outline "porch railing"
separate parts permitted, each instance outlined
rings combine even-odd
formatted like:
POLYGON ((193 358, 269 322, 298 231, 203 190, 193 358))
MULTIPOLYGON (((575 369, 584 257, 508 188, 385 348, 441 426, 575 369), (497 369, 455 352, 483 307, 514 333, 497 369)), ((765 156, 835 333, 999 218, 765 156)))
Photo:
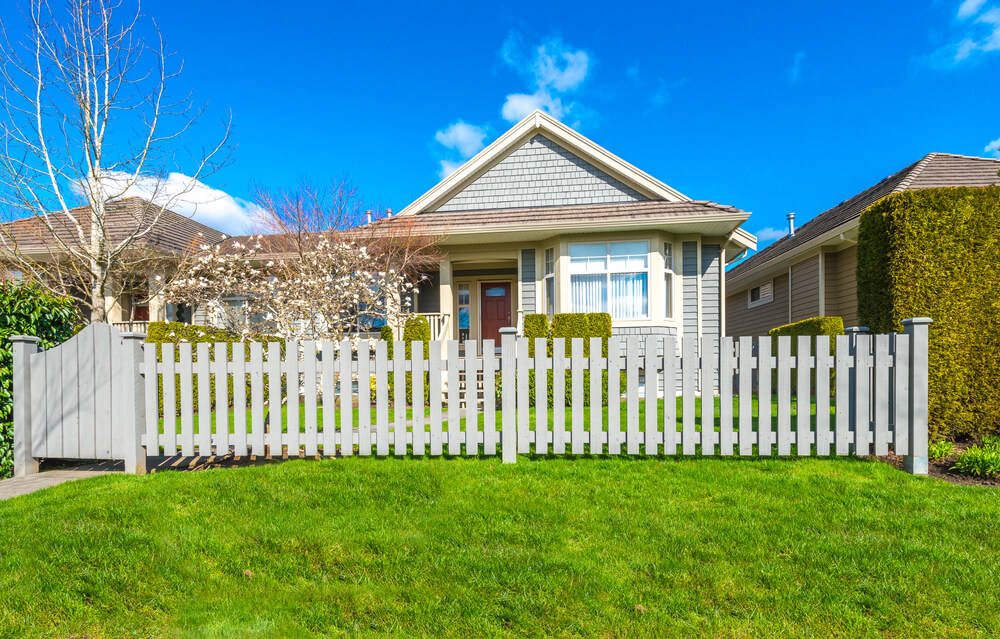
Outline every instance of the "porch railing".
POLYGON ((112 325, 122 331, 127 332, 140 332, 144 333, 148 331, 149 321, 124 321, 122 322, 111 322, 112 325))
POLYGON ((417 315, 426 318, 430 326, 431 338, 436 341, 446 339, 448 337, 445 333, 448 329, 450 316, 446 313, 417 313, 417 315))

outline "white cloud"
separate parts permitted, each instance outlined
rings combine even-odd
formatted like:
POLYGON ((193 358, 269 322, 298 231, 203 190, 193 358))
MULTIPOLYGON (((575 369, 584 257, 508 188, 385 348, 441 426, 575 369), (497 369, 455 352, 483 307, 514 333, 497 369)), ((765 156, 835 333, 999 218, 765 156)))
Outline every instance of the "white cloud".
POLYGON ((1000 138, 999 138, 989 143, 984 149, 985 152, 991 153, 996 157, 1000 158, 1000 138))
POLYGON ((485 128, 469 124, 461 120, 458 120, 445 129, 436 132, 435 139, 446 148, 458 150, 463 158, 468 158, 474 155, 484 147, 484 140, 487 133, 485 128))
POLYGON ((585 81, 589 73, 591 62, 589 54, 581 49, 574 50, 558 38, 549 38, 534 48, 532 56, 525 54, 519 35, 511 34, 504 42, 500 54, 505 63, 527 78, 534 91, 530 93, 509 93, 501 109, 501 116, 507 121, 516 122, 535 109, 540 109, 559 119, 568 116, 574 104, 564 102, 561 95, 577 90, 585 81))
POLYGON ((141 176, 136 183, 126 188, 129 176, 126 172, 115 171, 105 174, 104 183, 117 199, 129 197, 140 197, 166 207, 175 212, 192 218, 201 223, 230 234, 247 233, 263 211, 258 205, 230 195, 181 173, 169 173, 164 179, 153 176, 141 176))
POLYGON ((978 13, 987 0, 965 0, 961 3, 956 16, 961 19, 966 19, 973 16, 978 13))
POLYGON ((770 227, 766 227, 759 230, 754 233, 757 237, 759 241, 766 242, 777 240, 783 237, 787 234, 787 230, 770 227))
POLYGON ((456 170, 461 167, 463 163, 449 160, 441 160, 438 175, 442 180, 452 174, 456 170))
POLYGON ((807 54, 803 51, 799 51, 794 54, 793 62, 788 72, 788 76, 790 83, 797 83, 800 78, 802 69, 802 65, 807 54))

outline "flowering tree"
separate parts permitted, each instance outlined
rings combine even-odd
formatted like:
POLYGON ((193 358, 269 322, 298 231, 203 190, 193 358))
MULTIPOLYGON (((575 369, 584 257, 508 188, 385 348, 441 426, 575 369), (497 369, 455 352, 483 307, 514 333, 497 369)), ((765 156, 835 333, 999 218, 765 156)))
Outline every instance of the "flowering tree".
POLYGON ((242 238, 233 238, 214 246, 206 246, 178 269, 176 277, 166 286, 166 296, 171 302, 205 306, 211 316, 228 329, 245 334, 266 333, 289 339, 342 339, 346 334, 384 322, 399 324, 412 308, 412 296, 422 268, 435 260, 434 238, 419 235, 410 224, 357 224, 360 208, 354 191, 342 183, 333 189, 332 195, 309 188, 275 196, 264 192, 256 199, 266 213, 261 224, 273 232, 242 238))

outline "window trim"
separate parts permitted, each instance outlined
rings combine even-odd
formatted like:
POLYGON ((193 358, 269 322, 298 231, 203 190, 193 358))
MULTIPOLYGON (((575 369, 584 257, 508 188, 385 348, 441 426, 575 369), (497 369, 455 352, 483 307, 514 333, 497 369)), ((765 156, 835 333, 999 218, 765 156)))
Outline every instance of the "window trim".
POLYGON ((542 280, 543 286, 543 306, 545 313, 551 321, 556 311, 556 298, 555 270, 556 256, 554 247, 550 247, 543 250, 543 276, 542 280), (549 288, 549 284, 550 280, 552 284, 552 290, 550 295, 549 288), (549 260, 551 254, 551 271, 549 260))
POLYGON ((665 320, 672 320, 674 317, 674 298, 673 291, 675 271, 674 270, 674 246, 672 241, 664 241, 663 246, 664 272, 664 316, 665 320), (668 254, 667 248, 670 249, 668 254))
POLYGON ((604 311, 610 314, 611 298, 610 300, 611 283, 610 279, 612 274, 644 273, 646 277, 646 288, 645 313, 639 316, 626 318, 617 318, 612 315, 612 320, 625 322, 632 321, 646 321, 650 319, 650 292, 651 264, 650 253, 652 244, 648 236, 644 238, 603 240, 569 242, 567 246, 567 255, 569 259, 568 270, 568 281, 571 288, 570 313, 582 312, 576 310, 572 302, 572 279, 575 274, 572 271, 572 247, 580 245, 605 245, 605 255, 606 264, 604 274, 608 293, 607 302, 609 308, 604 311), (610 258, 611 260, 610 245, 617 243, 629 243, 632 242, 643 242, 646 246, 645 258, 646 264, 646 269, 621 271, 611 269, 610 258))
POLYGON ((771 303, 774 299, 773 292, 773 279, 762 282, 747 289, 747 308, 754 308, 771 303), (755 301, 752 300, 752 291, 756 289, 761 289, 761 295, 759 299, 755 301), (763 290, 765 286, 769 289, 770 293, 766 296, 763 295, 763 290))

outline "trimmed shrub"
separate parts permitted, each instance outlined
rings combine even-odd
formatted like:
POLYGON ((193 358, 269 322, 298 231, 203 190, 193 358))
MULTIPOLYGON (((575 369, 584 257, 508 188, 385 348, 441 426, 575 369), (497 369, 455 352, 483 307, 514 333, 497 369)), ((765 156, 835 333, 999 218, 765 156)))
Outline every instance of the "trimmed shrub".
POLYGON ((75 325, 79 318, 76 308, 71 299, 54 296, 34 284, 0 281, 0 479, 10 476, 13 469, 13 428, 12 417, 13 353, 9 339, 13 335, 26 335, 40 338, 39 346, 44 349, 52 348, 73 336, 78 329, 75 325))
MULTIPOLYGON (((844 334, 843 318, 838 317, 816 317, 787 324, 773 328, 768 331, 769 336, 774 337, 786 335, 791 337, 791 353, 792 357, 797 357, 798 336, 815 336, 824 335, 829 336, 829 353, 833 354, 835 350, 835 336, 844 334)), ((829 388, 831 393, 835 390, 835 372, 831 371, 829 388)), ((791 378, 791 389, 793 393, 797 391, 797 375, 793 374, 791 378)), ((775 338, 772 342, 772 354, 777 355, 777 341, 775 338)), ((811 371, 810 376, 812 388, 815 388, 815 371, 811 371)), ((775 371, 772 375, 772 388, 776 388, 777 375, 775 371)))
MULTIPOLYGON (((412 343, 416 341, 423 341, 423 360, 429 359, 431 332, 430 325, 426 318, 421 316, 411 316, 404 324, 402 340, 405 344, 405 357, 409 360, 412 356, 412 343)), ((394 335, 390 326, 384 325, 380 331, 380 340, 387 342, 387 357, 391 360, 394 355, 394 335)), ((412 373, 406 373, 406 405, 413 405, 412 386, 412 373)), ((387 390, 390 402, 394 399, 394 374, 389 372, 387 383, 387 390)), ((429 378, 427 373, 424 373, 424 405, 429 405, 429 378)), ((374 385, 371 390, 374 398, 374 385)))
POLYGON ((549 320, 547 315, 543 314, 525 314, 523 321, 523 336, 529 340, 529 354, 533 357, 535 353, 535 338, 545 338, 548 342, 548 354, 551 355, 551 338, 549 320))
MULTIPOLYGON (((572 338, 583 338, 583 347, 584 357, 590 357, 590 337, 597 337, 602 338, 602 356, 607 357, 608 339, 612 336, 611 317, 606 313, 565 313, 554 315, 552 325, 552 337, 565 337, 565 355, 570 357, 572 338)), ((566 389, 565 396, 568 405, 572 397, 572 381, 571 376, 567 374, 565 382, 566 389)), ((602 403, 607 405, 607 370, 602 373, 602 403)), ((584 397, 589 397, 589 375, 584 375, 583 386, 584 397)), ((551 383, 550 385, 550 401, 551 399, 551 383)))
POLYGON ((1000 187, 953 187, 898 193, 877 202, 862 213, 857 266, 859 320, 876 332, 902 331, 901 320, 925 315, 931 318, 929 362, 929 423, 931 439, 983 436, 1000 432, 1000 338, 1000 187))

